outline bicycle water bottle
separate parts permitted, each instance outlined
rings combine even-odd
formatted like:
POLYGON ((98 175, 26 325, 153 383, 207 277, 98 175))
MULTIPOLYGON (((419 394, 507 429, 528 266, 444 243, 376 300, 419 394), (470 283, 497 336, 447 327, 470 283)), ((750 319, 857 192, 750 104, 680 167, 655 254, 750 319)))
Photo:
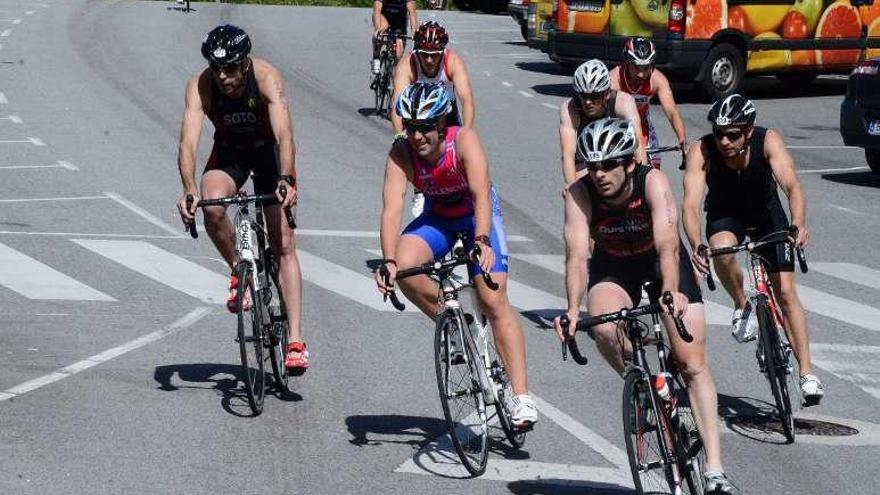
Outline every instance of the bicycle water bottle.
POLYGON ((672 378, 671 374, 667 372, 663 372, 652 377, 653 384, 658 396, 660 397, 671 419, 675 420, 677 416, 677 409, 675 406, 675 401, 671 391, 670 382, 672 378))

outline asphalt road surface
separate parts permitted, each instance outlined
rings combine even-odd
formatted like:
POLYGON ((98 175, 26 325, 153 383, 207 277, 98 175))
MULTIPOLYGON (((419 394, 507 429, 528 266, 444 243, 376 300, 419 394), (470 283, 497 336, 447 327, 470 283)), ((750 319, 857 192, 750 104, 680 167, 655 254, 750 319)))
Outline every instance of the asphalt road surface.
MULTIPOLYGON (((382 171, 391 136, 389 124, 369 111, 369 10, 197 4, 193 14, 168 9, 175 3, 91 0, 0 0, 0 306, 0 494, 415 493, 632 494, 620 420, 620 381, 591 348, 589 367, 564 362, 547 320, 564 307, 561 176, 556 128, 559 103, 569 94, 570 79, 541 53, 527 49, 509 17, 458 13, 437 13, 468 64, 477 104, 476 125, 490 157, 491 174, 501 196, 512 261, 511 299, 521 315, 527 341, 531 391, 540 399, 541 419, 522 451, 511 450, 496 429, 487 473, 480 479, 460 479, 462 470, 448 450, 433 370, 431 324, 416 313, 397 314, 374 293, 367 261, 376 257, 382 171), (198 49, 205 32, 225 21, 241 25, 252 35, 255 55, 267 58, 284 72, 292 102, 300 186, 298 246, 304 272, 304 327, 312 356, 312 370, 294 382, 295 396, 267 396, 264 415, 251 418, 237 380, 238 360, 233 317, 224 311, 226 271, 205 235, 195 242, 183 233, 173 206, 181 191, 175 161, 186 77, 204 67, 198 49)), ((845 80, 822 77, 808 93, 796 96, 773 79, 750 80, 744 90, 756 100, 759 124, 779 129, 792 149, 808 199, 810 274, 798 276, 813 338, 813 356, 829 395, 821 406, 798 412, 799 437, 794 445, 783 445, 781 435, 748 419, 768 410, 771 395, 755 364, 753 345, 734 345, 727 327, 731 302, 722 292, 710 293, 710 360, 720 395, 725 469, 745 493, 873 494, 880 465, 880 263, 877 259, 880 181, 866 170, 861 150, 843 147, 836 127, 845 80)), ((705 106, 684 83, 675 87, 691 140, 707 132, 705 106)), ((670 154, 663 165, 681 196, 677 156, 670 154)), ((674 140, 659 108, 652 109, 664 145, 674 140)), ((209 149, 209 125, 199 152, 202 165, 209 149)))

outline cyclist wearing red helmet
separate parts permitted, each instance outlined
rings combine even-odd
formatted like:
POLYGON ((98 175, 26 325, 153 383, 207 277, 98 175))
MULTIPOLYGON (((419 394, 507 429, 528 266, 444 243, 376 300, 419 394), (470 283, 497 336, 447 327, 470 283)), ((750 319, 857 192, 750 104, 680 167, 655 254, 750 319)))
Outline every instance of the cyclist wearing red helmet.
MULTIPOLYGON (((668 80, 664 74, 653 66, 657 54, 654 45, 648 38, 630 38, 624 46, 623 54, 624 62, 612 70, 610 74, 612 88, 630 94, 634 97, 640 117, 642 137, 648 149, 659 147, 659 140, 649 116, 649 102, 656 95, 676 135, 682 152, 682 162, 684 162, 684 152, 687 140, 685 126, 676 106, 673 94, 668 80)), ((661 163, 659 152, 651 156, 651 165, 657 169, 661 163)))

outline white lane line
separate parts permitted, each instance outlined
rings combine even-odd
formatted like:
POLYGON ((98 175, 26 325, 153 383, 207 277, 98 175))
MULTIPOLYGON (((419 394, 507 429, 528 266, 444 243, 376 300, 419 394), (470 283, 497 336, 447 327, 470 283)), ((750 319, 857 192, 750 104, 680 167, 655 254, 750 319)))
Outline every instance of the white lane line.
POLYGON ((17 144, 28 143, 37 146, 46 146, 46 143, 38 138, 29 137, 24 140, 0 140, 0 144, 17 144))
POLYGON ((76 237, 97 237, 120 238, 153 239, 176 239, 187 238, 177 235, 172 236, 168 235, 154 235, 132 234, 97 233, 54 232, 40 232, 18 231, 5 231, 0 231, 0 235, 14 235, 39 236, 76 237))
POLYGON ((61 201, 95 200, 104 200, 108 198, 105 196, 83 196, 79 197, 60 197, 38 198, 27 198, 5 199, 0 199, 0 203, 8 203, 31 202, 61 201))
MULTIPOLYGON (((311 254, 301 249, 297 249, 297 255, 300 262, 303 279, 318 286, 376 310, 390 312, 398 312, 389 302, 384 302, 376 287, 373 277, 365 275, 366 271, 359 273, 311 254)), ((407 312, 417 312, 418 310, 413 303, 405 304, 407 312)), ((403 298, 402 292, 398 291, 398 296, 403 298)))
POLYGON ((516 307, 526 311, 549 310, 559 313, 563 312, 567 306, 567 301, 562 298, 516 281, 509 278, 507 283, 509 299, 511 304, 516 307))
POLYGON ((57 168, 62 168, 73 171, 78 171, 79 169, 74 165, 67 162, 60 161, 55 164, 47 165, 16 165, 0 166, 0 169, 34 169, 57 168))
POLYGON ((211 308, 204 307, 195 309, 165 328, 146 335, 122 345, 110 349, 70 365, 55 372, 23 383, 0 393, 0 402, 8 400, 69 377, 161 339, 177 331, 192 325, 211 312, 211 308))
POLYGON ((0 19, 0 22, 8 22, 13 24, 14 25, 20 24, 23 21, 20 19, 0 19))
POLYGON ((46 146, 46 143, 40 139, 35 137, 29 137, 28 136, 27 141, 36 146, 46 146))
POLYGON ((837 145, 788 145, 787 148, 792 149, 861 149, 857 146, 837 145))
POLYGON ((816 169, 799 170, 798 173, 801 174, 817 174, 821 173, 844 172, 866 170, 870 168, 866 166, 858 166, 856 167, 838 168, 816 169))
POLYGON ((150 223, 171 234, 175 234, 179 237, 185 237, 181 232, 181 228, 175 228, 164 222, 137 205, 126 199, 117 193, 111 192, 105 192, 106 197, 120 204, 150 223))
POLYGON ((117 301, 114 298, 90 287, 4 244, 0 244, 0 284, 13 291, 29 299, 38 300, 105 301, 103 302, 117 301))
POLYGON ((79 171, 79 168, 75 165, 69 162, 65 161, 59 161, 58 160, 57 165, 63 168, 65 168, 72 171, 79 171))
POLYGON ((0 92, 0 104, 8 104, 8 100, 4 93, 2 92, 0 92))
POLYGON ((518 93, 523 96, 529 98, 534 98, 534 94, 527 92, 523 90, 519 90, 518 93))
POLYGON ((26 10, 25 15, 32 15, 37 12, 33 10, 29 10, 31 11, 27 11, 26 10))
POLYGON ((874 346, 814 343, 810 345, 813 364, 826 370, 841 379, 854 384, 875 398, 880 399, 880 347, 874 346))
POLYGON ((541 104, 548 108, 555 110, 559 110, 559 106, 557 105, 545 102, 541 104))
POLYGON ((11 31, 11 29, 6 29, 1 32, 0 33, 0 37, 7 37, 10 35, 11 31))
POLYGON ((877 289, 880 289, 880 271, 856 264, 840 262, 809 262, 810 269, 839 279, 877 289))
POLYGON ((503 81, 502 84, 507 87, 513 87, 513 84, 510 83, 506 81, 503 81))
POLYGON ((21 118, 19 116, 15 115, 9 115, 6 117, 0 117, 0 120, 8 120, 12 123, 17 124, 22 124, 23 122, 21 118))
POLYGON ((228 293, 227 289, 228 278, 204 267, 144 241, 126 240, 100 240, 72 239, 72 241, 89 250, 126 267, 159 283, 165 285, 209 304, 225 304, 228 293))
POLYGON ((853 214, 860 215, 865 215, 865 213, 846 207, 828 203, 829 206, 837 210, 842 211, 853 214))
POLYGON ((801 285, 797 285, 797 290, 806 309, 813 312, 872 331, 880 331, 880 310, 869 306, 801 285))

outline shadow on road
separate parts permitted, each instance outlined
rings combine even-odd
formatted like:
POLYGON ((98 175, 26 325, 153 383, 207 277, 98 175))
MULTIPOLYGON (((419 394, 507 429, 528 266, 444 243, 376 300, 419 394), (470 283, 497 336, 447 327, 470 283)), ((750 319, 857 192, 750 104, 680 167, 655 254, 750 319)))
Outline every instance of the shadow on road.
MULTIPOLYGON (((172 392, 184 389, 198 389, 213 390, 221 394, 221 407, 230 414, 241 417, 249 417, 254 416, 248 405, 246 393, 238 377, 242 367, 238 365, 211 363, 201 363, 199 364, 182 364, 159 366, 154 370, 154 379, 159 385, 160 390, 172 392), (177 382, 184 382, 192 384, 205 384, 208 386, 188 385, 175 385, 172 381, 177 374, 177 382)), ((294 402, 302 400, 301 396, 295 393, 283 394, 272 388, 273 379, 270 371, 266 377, 266 384, 270 387, 266 392, 266 396, 273 396, 285 402, 294 402)))
POLYGON ((569 480, 548 478, 537 480, 525 480, 508 483, 508 488, 511 493, 518 495, 630 495, 636 493, 634 490, 618 485, 595 482, 573 482, 569 480))
POLYGON ((352 437, 349 442, 354 445, 360 446, 369 445, 381 445, 385 443, 404 444, 419 447, 446 433, 446 424, 444 419, 401 415, 358 415, 346 417, 346 426, 352 437))
POLYGON ((540 62, 530 62, 519 62, 515 63, 515 66, 520 69, 527 71, 553 75, 572 76, 572 71, 566 67, 552 61, 540 62))
POLYGON ((864 172, 858 172, 831 174, 822 174, 822 178, 829 181, 843 184, 879 188, 880 188, 880 175, 874 173, 870 171, 866 171, 864 172))
MULTIPOLYGON (((782 426, 778 418, 776 406, 763 400, 749 397, 735 397, 718 393, 719 414, 723 423, 731 431, 743 437, 763 443, 783 445, 787 443, 782 426)), ((799 427, 799 420, 795 419, 795 428, 799 427)))
POLYGON ((539 94, 547 96, 566 97, 574 96, 574 91, 571 83, 559 83, 557 84, 540 84, 532 86, 532 90, 539 94))

